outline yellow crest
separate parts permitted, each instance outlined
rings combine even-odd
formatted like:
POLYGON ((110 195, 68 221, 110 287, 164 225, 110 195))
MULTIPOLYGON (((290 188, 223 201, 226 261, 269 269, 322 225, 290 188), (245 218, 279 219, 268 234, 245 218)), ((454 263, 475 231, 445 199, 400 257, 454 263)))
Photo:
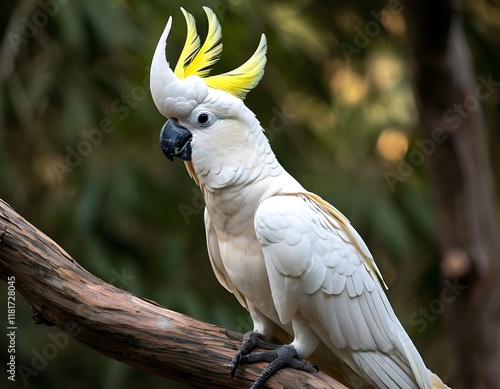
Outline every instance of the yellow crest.
POLYGON ((265 36, 262 35, 258 48, 249 60, 234 70, 218 75, 208 76, 211 66, 217 62, 222 52, 222 42, 221 44, 222 31, 221 27, 214 12, 209 7, 203 7, 207 15, 208 21, 208 30, 206 40, 200 48, 200 39, 197 33, 195 21, 193 16, 181 8, 187 23, 187 35, 185 43, 174 71, 174 74, 181 79, 194 75, 201 77, 209 87, 220 90, 226 91, 243 100, 248 92, 256 86, 263 76, 266 59, 266 52, 267 44, 265 36))

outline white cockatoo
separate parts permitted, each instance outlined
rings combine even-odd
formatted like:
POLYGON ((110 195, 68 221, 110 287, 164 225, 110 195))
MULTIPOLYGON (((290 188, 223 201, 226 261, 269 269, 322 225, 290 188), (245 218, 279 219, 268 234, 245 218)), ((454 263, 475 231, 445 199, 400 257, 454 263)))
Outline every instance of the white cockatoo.
POLYGON ((249 60, 235 70, 219 75, 209 76, 210 67, 217 61, 222 51, 221 28, 215 14, 208 8, 204 8, 208 18, 208 30, 205 42, 201 45, 193 16, 182 9, 187 25, 187 38, 176 67, 172 71, 166 59, 166 42, 171 26, 171 17, 160 39, 152 61, 150 82, 152 97, 160 113, 168 119, 161 132, 160 141, 162 150, 169 159, 178 158, 184 161, 189 173, 201 190, 206 205, 204 216, 209 257, 217 279, 249 311, 255 328, 245 335, 241 347, 232 362, 232 375, 238 365, 262 360, 271 361, 252 388, 257 388, 276 371, 285 365, 313 372, 316 366, 303 360, 310 357, 323 369, 352 387, 401 388, 446 388, 442 381, 427 369, 420 355, 397 318, 386 296, 382 277, 368 248, 351 224, 338 210, 318 196, 308 191, 279 164, 256 117, 243 103, 246 93, 256 86, 262 77, 266 60, 266 37, 262 35, 258 48, 249 60), (261 353, 250 353, 256 345, 260 346, 277 335, 292 342, 261 353))

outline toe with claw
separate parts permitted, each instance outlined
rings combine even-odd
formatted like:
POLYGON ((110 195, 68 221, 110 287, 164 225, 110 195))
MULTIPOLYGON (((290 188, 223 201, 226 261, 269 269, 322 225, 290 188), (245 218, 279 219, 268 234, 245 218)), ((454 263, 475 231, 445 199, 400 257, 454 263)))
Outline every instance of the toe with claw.
POLYGON ((240 365, 242 357, 248 354, 255 348, 260 348, 270 350, 278 348, 280 346, 264 341, 263 337, 257 332, 251 331, 244 334, 243 337, 242 342, 236 354, 233 358, 231 362, 231 378, 233 378, 236 370, 239 365, 240 365))
POLYGON ((258 353, 247 354, 247 355, 241 357, 240 364, 251 363, 263 361, 270 362, 257 379, 252 386, 251 389, 256 389, 261 388, 264 383, 273 375, 278 371, 285 367, 289 367, 310 372, 319 371, 318 365, 303 360, 298 357, 297 351, 293 345, 283 345, 276 349, 258 353))
POLYGON ((243 335, 243 339, 237 353, 231 362, 231 376, 233 379, 236 369, 239 365, 264 361, 269 363, 251 387, 251 389, 256 389, 261 388, 264 383, 276 372, 285 367, 289 367, 310 372, 319 371, 318 366, 308 362, 299 358, 297 351, 293 345, 283 345, 281 346, 266 342, 259 333, 251 331, 243 335), (268 350, 263 352, 249 353, 256 347, 268 350))

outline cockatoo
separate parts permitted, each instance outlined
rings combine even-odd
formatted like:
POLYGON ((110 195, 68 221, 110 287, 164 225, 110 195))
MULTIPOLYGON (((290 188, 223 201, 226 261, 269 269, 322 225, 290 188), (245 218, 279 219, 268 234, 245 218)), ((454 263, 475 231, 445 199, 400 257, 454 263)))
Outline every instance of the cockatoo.
POLYGON ((262 78, 266 61, 267 40, 263 34, 257 49, 248 61, 236 69, 220 75, 209 76, 210 67, 217 61, 222 52, 221 27, 214 12, 205 7, 208 23, 207 38, 201 46, 193 16, 181 8, 187 23, 187 38, 175 69, 171 69, 166 59, 166 44, 173 20, 170 16, 153 56, 150 81, 152 97, 157 108, 168 120, 161 130, 160 143, 164 154, 171 160, 175 157, 183 161, 189 173, 201 190, 205 203, 204 219, 209 257, 217 279, 249 312, 254 324, 253 330, 244 335, 242 344, 232 363, 232 375, 238 365, 262 360, 271 361, 252 388, 257 388, 276 371, 285 366, 311 371, 317 366, 303 359, 310 357, 324 370, 337 373, 336 377, 354 388, 446 388, 442 381, 427 369, 420 355, 394 313, 384 291, 385 284, 369 249, 347 219, 334 207, 317 195, 308 191, 281 166, 271 148, 256 117, 244 104, 243 98, 262 78), (264 345, 276 335, 292 342, 260 353, 251 353, 253 348, 264 345))

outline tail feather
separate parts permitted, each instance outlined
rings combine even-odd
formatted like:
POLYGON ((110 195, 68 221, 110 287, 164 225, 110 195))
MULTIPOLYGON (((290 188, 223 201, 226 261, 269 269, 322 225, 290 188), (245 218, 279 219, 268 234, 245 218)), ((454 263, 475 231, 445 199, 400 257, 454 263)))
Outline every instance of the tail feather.
POLYGON ((345 355, 341 360, 336 356, 327 348, 321 344, 317 351, 308 359, 317 364, 323 372, 335 378, 350 388, 363 389, 373 387, 390 387, 430 389, 450 389, 436 374, 427 369, 420 371, 420 379, 416 378, 412 373, 410 367, 397 358, 391 358, 382 354, 374 352, 357 352, 351 353, 349 357, 345 355), (345 360, 353 357, 352 361, 359 366, 363 366, 364 374, 349 367, 345 360), (399 377, 390 384, 390 381, 383 383, 378 382, 383 380, 383 373, 393 372, 393 377, 399 377), (413 381, 414 378, 417 382, 413 381))
POLYGON ((398 360, 391 357, 391 356, 371 351, 358 351, 353 353, 353 357, 358 366, 360 367, 366 380, 372 381, 376 386, 381 388, 390 387, 395 387, 407 389, 416 389, 411 370, 406 366, 401 366, 398 360))
POLYGON ((414 378, 419 388, 432 389, 432 379, 430 376, 429 371, 426 367, 424 362, 421 356, 409 337, 401 327, 402 333, 399 338, 400 344, 400 350, 402 353, 402 355, 394 355, 393 357, 401 360, 401 359, 405 360, 411 369, 414 378))

